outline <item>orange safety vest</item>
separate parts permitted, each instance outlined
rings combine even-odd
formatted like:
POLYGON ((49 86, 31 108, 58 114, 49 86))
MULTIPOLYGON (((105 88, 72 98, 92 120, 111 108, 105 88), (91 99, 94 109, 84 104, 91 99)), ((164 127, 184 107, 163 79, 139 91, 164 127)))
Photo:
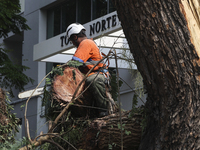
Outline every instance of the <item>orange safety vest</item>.
MULTIPOLYGON (((82 41, 79 45, 75 53, 72 58, 72 59, 83 63, 87 66, 85 67, 84 68, 84 73, 86 73, 98 62, 102 59, 102 55, 100 53, 99 49, 96 44, 95 44, 93 40, 89 39, 86 39, 82 41)), ((88 75, 94 74, 94 72, 99 70, 100 68, 105 67, 105 64, 101 63, 100 63, 94 68, 93 72, 88 75)))

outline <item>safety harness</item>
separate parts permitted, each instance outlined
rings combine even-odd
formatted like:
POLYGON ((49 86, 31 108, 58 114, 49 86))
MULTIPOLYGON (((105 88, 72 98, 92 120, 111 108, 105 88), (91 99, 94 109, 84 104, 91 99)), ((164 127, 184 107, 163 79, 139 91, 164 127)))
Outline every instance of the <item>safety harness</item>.
MULTIPOLYGON (((95 73, 99 73, 104 75, 105 79, 105 84, 108 85, 109 85, 110 75, 109 70, 108 72, 108 68, 110 64, 109 59, 108 60, 108 65, 106 66, 104 62, 104 61, 100 63, 104 64, 103 67, 99 67, 99 69, 92 72, 95 73)), ((86 65, 84 66, 91 65, 96 65, 99 61, 90 60, 88 61, 82 64, 86 65)), ((107 56, 102 52, 100 53, 104 56, 107 56)))

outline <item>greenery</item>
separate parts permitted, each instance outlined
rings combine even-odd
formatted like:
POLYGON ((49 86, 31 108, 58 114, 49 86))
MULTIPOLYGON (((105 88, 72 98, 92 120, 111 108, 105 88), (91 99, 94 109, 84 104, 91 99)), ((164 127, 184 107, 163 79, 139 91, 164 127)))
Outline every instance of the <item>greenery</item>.
POLYGON ((0 48, 0 87, 3 88, 8 89, 8 93, 9 92, 11 97, 14 97, 12 90, 13 87, 20 90, 18 91, 20 91, 24 90, 24 86, 28 84, 30 81, 33 85, 33 81, 35 81, 29 77, 28 77, 22 72, 28 69, 30 68, 25 66, 24 66, 13 63, 8 56, 6 52, 7 52, 6 50, 1 47, 0 48))
MULTIPOLYGON (((114 101, 117 101, 119 93, 118 95, 117 77, 115 70, 111 69, 109 69, 109 71, 111 75, 110 81, 111 91, 110 92, 114 101)), ((119 82, 119 87, 121 87, 123 83, 120 79, 119 82)))
POLYGON ((140 114, 142 115, 141 128, 142 126, 142 131, 143 133, 147 125, 146 122, 147 124, 147 116, 148 118, 147 113, 148 115, 147 110, 148 109, 144 107, 146 106, 141 106, 139 107, 137 106, 138 102, 138 97, 140 97, 136 94, 134 94, 132 101, 132 108, 130 113, 128 117, 131 118, 135 115, 133 114, 140 114))
POLYGON ((3 37, 7 37, 9 32, 12 32, 16 34, 20 34, 22 30, 29 30, 30 28, 26 23, 27 20, 23 17, 20 15, 21 9, 20 5, 19 0, 0 0, 0 30, 0 38, 3 37))
MULTIPOLYGON (((140 97, 143 97, 144 95, 144 91, 145 91, 143 83, 143 79, 139 71, 133 68, 137 66, 136 65, 132 54, 130 51, 131 50, 128 50, 122 47, 121 59, 124 60, 125 60, 125 61, 128 65, 129 66, 129 70, 134 80, 135 94, 136 94, 140 97)), ((124 47, 126 47, 125 45, 124 47)))
POLYGON ((12 142, 12 143, 8 141, 3 142, 5 143, 0 143, 0 149, 3 150, 17 150, 23 146, 23 145, 27 145, 29 142, 29 140, 24 137, 22 139, 12 142))
MULTIPOLYGON (((9 105, 10 101, 8 98, 8 94, 12 97, 14 96, 12 90, 13 87, 20 90, 24 90, 24 86, 30 82, 33 83, 33 79, 29 78, 22 72, 29 69, 28 67, 15 64, 15 62, 12 62, 8 56, 8 50, 4 50, 3 45, 0 45, 0 88, 3 88, 9 91, 7 93, 6 95, 5 93, 2 95, 0 108, 0 118, 1 116, 0 123, 0 149, 7 150, 7 149, 12 150, 20 148, 18 146, 18 142, 15 142, 14 138, 14 134, 18 131, 17 129, 18 125, 17 124, 19 120, 16 118, 15 114, 11 113, 11 110, 13 110, 13 106, 9 105), (7 96, 4 99, 4 95, 7 96)), ((20 15, 20 5, 19 0, 0 0, 0 38, 4 38, 8 37, 8 33, 12 32, 15 34, 20 34, 25 30, 29 30, 30 28, 26 23, 26 19, 20 15)))
POLYGON ((77 68, 83 66, 83 63, 82 63, 78 61, 71 60, 67 62, 67 64, 69 67, 73 67, 77 68))
POLYGON ((0 124, 0 143, 5 142, 7 142, 6 141, 11 143, 14 142, 14 137, 16 132, 18 132, 18 127, 17 122, 18 124, 19 120, 20 119, 16 118, 15 114, 11 113, 11 110, 13 110, 13 106, 9 104, 10 100, 9 100, 7 95, 5 93, 1 93, 1 97, 0 102, 1 106, 0 107, 0 119, 1 117, 0 124))
MULTIPOLYGON (((9 92, 12 97, 14 96, 12 91, 12 87, 16 87, 15 88, 20 90, 20 91, 24 90, 24 86, 30 82, 33 83, 33 79, 29 78, 22 72, 30 68, 24 66, 18 65, 11 61, 7 54, 8 50, 4 50, 3 45, 0 45, 0 87, 3 88, 8 89, 9 92)), ((20 34, 24 30, 29 30, 30 28, 26 23, 26 19, 20 15, 21 9, 20 5, 19 0, 0 0, 0 38, 5 38, 7 37, 9 32, 13 32, 15 34, 20 34)))
MULTIPOLYGON (((58 144, 62 146, 62 147, 66 149, 70 147, 68 143, 65 141, 67 141, 72 145, 74 146, 77 145, 80 140, 81 140, 83 131, 88 127, 89 120, 84 120, 86 119, 80 120, 82 119, 76 119, 70 118, 70 120, 68 121, 64 121, 59 124, 55 130, 60 133, 59 137, 57 137, 53 138, 53 141, 58 144)), ((53 150, 57 149, 57 146, 54 145, 49 143, 44 143, 40 148, 40 149, 45 150, 53 150)))

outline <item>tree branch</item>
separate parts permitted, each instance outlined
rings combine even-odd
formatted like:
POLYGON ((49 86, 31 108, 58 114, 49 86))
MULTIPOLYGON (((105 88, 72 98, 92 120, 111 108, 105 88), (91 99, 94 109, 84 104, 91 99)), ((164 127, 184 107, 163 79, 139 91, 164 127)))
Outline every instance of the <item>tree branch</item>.
POLYGON ((44 142, 47 142, 55 145, 61 149, 61 150, 65 150, 62 146, 55 142, 51 140, 47 140, 49 139, 45 140, 44 142))

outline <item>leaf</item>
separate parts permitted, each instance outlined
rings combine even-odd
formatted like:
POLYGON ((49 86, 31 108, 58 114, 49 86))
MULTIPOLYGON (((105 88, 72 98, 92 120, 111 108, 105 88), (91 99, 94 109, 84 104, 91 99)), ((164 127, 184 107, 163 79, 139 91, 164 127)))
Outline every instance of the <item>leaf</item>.
POLYGON ((51 84, 52 80, 50 78, 46 78, 46 84, 49 85, 51 84))
POLYGON ((111 150, 112 150, 112 145, 110 144, 108 144, 108 149, 111 150))
POLYGON ((136 109, 137 103, 138 105, 138 99, 137 101, 138 95, 136 94, 134 94, 132 102, 132 109, 136 109))
POLYGON ((67 64, 69 67, 73 67, 77 68, 84 65, 82 64, 84 63, 78 62, 80 61, 71 60, 67 62, 67 64))
POLYGON ((72 72, 73 74, 73 78, 75 82, 76 80, 76 74, 74 69, 72 72))
POLYGON ((123 131, 125 126, 125 124, 122 124, 122 128, 119 122, 117 125, 119 127, 117 128, 123 131))
POLYGON ((132 134, 131 133, 131 131, 129 131, 125 130, 125 134, 128 135, 132 134))
POLYGON ((0 45, 0 87, 3 88, 7 89, 10 94, 11 97, 14 97, 14 95, 12 91, 13 87, 19 90, 20 91, 24 90, 24 86, 28 84, 30 81, 33 85, 34 80, 31 78, 25 75, 24 72, 26 70, 30 68, 22 65, 17 65, 17 63, 13 63, 8 56, 8 50, 2 48, 2 45, 0 45))
POLYGON ((21 108, 25 107, 25 102, 24 104, 19 107, 21 108))

